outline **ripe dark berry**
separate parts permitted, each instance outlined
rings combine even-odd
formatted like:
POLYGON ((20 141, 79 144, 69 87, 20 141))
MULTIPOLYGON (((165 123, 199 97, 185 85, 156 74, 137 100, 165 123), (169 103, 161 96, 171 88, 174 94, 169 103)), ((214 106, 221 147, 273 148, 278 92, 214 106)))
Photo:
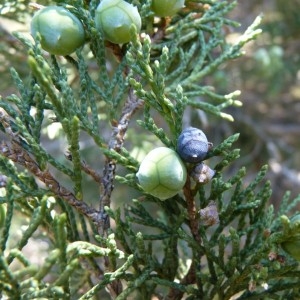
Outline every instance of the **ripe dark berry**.
POLYGON ((180 135, 178 139, 177 146, 177 151, 180 157, 186 162, 192 163, 196 163, 200 162, 204 160, 208 152, 209 148, 209 144, 205 134, 200 129, 192 127, 187 127, 189 128, 184 129, 180 135))

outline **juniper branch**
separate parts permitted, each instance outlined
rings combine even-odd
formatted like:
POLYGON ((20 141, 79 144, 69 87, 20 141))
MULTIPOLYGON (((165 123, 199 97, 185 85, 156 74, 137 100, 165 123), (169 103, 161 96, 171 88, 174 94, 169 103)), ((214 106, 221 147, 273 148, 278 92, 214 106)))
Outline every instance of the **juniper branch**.
MULTIPOLYGON (((134 93, 130 88, 127 100, 124 105, 119 121, 113 125, 113 131, 110 140, 108 144, 108 149, 116 151, 118 153, 120 153, 124 142, 124 136, 127 130, 130 121, 135 112, 144 104, 134 93)), ((116 167, 116 161, 108 157, 107 156, 104 168, 101 183, 101 192, 98 218, 99 222, 97 226, 99 234, 102 235, 106 232, 110 225, 109 222, 109 218, 104 209, 106 206, 110 208, 110 201, 112 190, 113 192, 116 167)))
POLYGON ((43 182, 44 182, 49 189, 58 197, 64 199, 67 203, 75 208, 79 212, 83 214, 89 218, 93 223, 98 224, 98 212, 93 208, 89 206, 84 202, 77 199, 73 193, 61 185, 54 177, 49 170, 41 170, 35 160, 30 156, 28 152, 23 149, 17 142, 13 140, 10 145, 4 142, 0 145, 0 153, 4 156, 24 167, 30 171, 34 175, 43 182))

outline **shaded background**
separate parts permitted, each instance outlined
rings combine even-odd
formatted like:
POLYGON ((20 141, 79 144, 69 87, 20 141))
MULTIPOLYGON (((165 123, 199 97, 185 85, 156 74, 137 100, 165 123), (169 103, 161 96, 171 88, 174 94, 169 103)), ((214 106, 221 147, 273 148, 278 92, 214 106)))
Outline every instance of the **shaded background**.
MULTIPOLYGON (((245 47, 245 55, 223 66, 210 77, 206 79, 208 84, 215 86, 217 92, 227 94, 237 89, 243 91, 240 98, 244 105, 239 108, 231 108, 227 110, 236 119, 233 123, 187 110, 184 121, 186 125, 198 125, 206 132, 208 137, 214 144, 218 144, 225 138, 237 132, 241 134, 236 147, 241 149, 241 158, 232 165, 228 172, 232 173, 242 166, 246 166, 248 171, 248 181, 252 180, 261 166, 267 163, 270 167, 268 176, 272 183, 273 193, 271 200, 276 208, 286 190, 290 190, 294 198, 300 191, 300 124, 299 120, 300 106, 300 0, 289 1, 281 0, 241 0, 234 11, 230 12, 230 18, 241 23, 240 28, 225 28, 228 40, 233 41, 252 23, 256 16, 262 14, 263 18, 262 28, 263 32, 256 41, 252 42, 245 47)), ((21 3, 5 1, 0 7, 0 79, 0 93, 3 97, 16 92, 8 69, 13 66, 20 74, 22 78, 26 78, 28 69, 26 61, 27 57, 26 51, 23 47, 10 33, 15 30, 27 33, 30 16, 33 12, 28 6, 28 0, 21 3)), ((53 155, 64 157, 65 145, 64 139, 60 139, 60 129, 49 126, 45 136, 45 146, 53 155)), ((131 144, 130 148, 138 157, 153 147, 151 137, 147 136, 143 137, 136 135, 136 129, 131 127, 128 132, 128 140, 131 144)), ((88 163, 92 164, 101 171, 103 160, 99 159, 99 153, 94 148, 89 138, 83 135, 81 148, 88 163)), ((96 187, 89 189, 89 198, 97 197, 98 191, 96 187)), ((121 195, 127 187, 119 186, 121 195)), ((110 127, 103 127, 107 132, 109 138, 110 127)), ((38 2, 45 5, 45 0, 38 2)), ((133 190, 131 196, 135 195, 133 190)))

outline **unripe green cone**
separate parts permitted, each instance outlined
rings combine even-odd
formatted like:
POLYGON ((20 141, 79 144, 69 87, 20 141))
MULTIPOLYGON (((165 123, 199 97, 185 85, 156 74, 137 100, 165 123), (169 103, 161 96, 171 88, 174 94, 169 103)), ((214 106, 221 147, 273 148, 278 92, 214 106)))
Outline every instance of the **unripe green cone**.
POLYGON ((166 147, 159 147, 149 152, 142 162, 138 171, 137 176, 140 184, 144 191, 162 200, 172 197, 178 193, 183 187, 186 181, 187 174, 185 165, 175 151, 166 147))
POLYGON ((33 17, 31 24, 31 34, 35 39, 38 33, 41 35, 41 45, 43 49, 52 54, 59 55, 68 55, 74 52, 79 47, 83 45, 85 40, 85 34, 83 26, 79 19, 65 8, 57 6, 49 6, 38 11, 33 17))
POLYGON ((296 235, 298 236, 294 236, 293 239, 285 241, 281 245, 284 251, 291 255, 293 258, 299 261, 300 261, 300 235, 296 235))
POLYGON ((0 204, 0 230, 2 226, 3 227, 5 221, 6 215, 6 209, 5 204, 0 204))
MULTIPOLYGON (((281 243, 281 246, 285 252, 286 252, 290 255, 295 259, 299 261, 300 261, 300 232, 298 232, 293 236, 291 237, 287 240, 281 243)), ((295 225, 296 223, 300 223, 300 214, 298 214, 293 217, 290 219, 291 224, 295 225)))
POLYGON ((138 11, 136 7, 127 2, 123 0, 102 0, 96 10, 95 21, 96 27, 103 32, 105 38, 113 43, 120 44, 127 43, 131 40, 130 31, 130 27, 134 24, 139 32, 141 28, 141 18, 138 11))
POLYGON ((172 16, 177 13, 180 9, 184 7, 184 0, 152 0, 152 9, 153 11, 156 15, 161 17, 172 16))

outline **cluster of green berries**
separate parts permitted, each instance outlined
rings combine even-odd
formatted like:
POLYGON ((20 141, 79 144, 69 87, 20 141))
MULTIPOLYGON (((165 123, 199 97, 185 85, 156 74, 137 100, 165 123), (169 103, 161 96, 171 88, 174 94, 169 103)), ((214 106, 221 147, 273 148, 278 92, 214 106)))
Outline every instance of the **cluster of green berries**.
MULTIPOLYGON (((64 7, 56 6, 48 6, 38 11, 33 17, 31 23, 31 34, 35 39, 39 33, 41 40, 41 45, 43 49, 54 55, 68 55, 72 53, 78 48, 84 44, 85 40, 85 31, 83 23, 77 17, 64 7)), ((131 40, 130 29, 133 24, 139 33, 143 24, 137 8, 131 4, 123 0, 102 0, 96 9, 95 18, 95 24, 97 29, 101 30, 106 40, 116 44, 122 44, 127 43, 131 40)), ((184 5, 184 0, 152 0, 152 9, 155 15, 162 17, 171 16, 177 13, 184 5)))

